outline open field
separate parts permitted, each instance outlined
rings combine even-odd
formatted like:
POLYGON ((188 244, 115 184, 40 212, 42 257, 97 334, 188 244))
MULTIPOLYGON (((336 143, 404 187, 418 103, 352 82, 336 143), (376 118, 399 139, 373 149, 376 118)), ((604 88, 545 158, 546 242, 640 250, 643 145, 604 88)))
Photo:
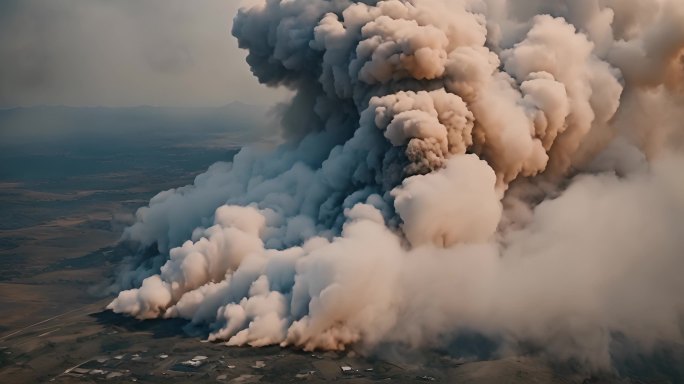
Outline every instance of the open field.
MULTIPOLYGON (((202 382, 251 383, 327 382, 364 383, 381 382, 404 383, 422 382, 507 383, 581 383, 587 378, 580 375, 560 378, 550 368, 535 360, 514 358, 494 361, 465 363, 436 353, 429 353, 416 361, 387 358, 366 358, 354 353, 315 352, 310 353, 277 347, 257 348, 243 348, 227 347, 219 343, 203 343, 198 336, 191 336, 181 331, 183 321, 148 321, 142 322, 101 311, 107 300, 102 300, 25 327, 0 337, 0 382, 19 383, 54 382, 58 383, 135 382, 156 383, 197 381, 202 382)), ((596 378, 596 382, 613 382, 596 378)))

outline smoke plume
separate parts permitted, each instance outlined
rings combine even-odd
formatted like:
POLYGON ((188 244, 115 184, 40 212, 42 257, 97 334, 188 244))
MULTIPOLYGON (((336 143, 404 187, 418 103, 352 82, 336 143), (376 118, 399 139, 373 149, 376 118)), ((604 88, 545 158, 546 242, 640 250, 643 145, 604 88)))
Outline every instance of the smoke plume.
POLYGON ((556 359, 575 359, 591 367, 609 368, 616 338, 627 339, 645 353, 663 344, 684 342, 684 192, 682 141, 684 108, 684 2, 677 0, 579 0, 362 0, 267 0, 236 15, 233 30, 255 76, 266 85, 293 89, 297 93, 283 115, 284 144, 271 152, 246 147, 229 163, 216 163, 191 185, 157 194, 137 215, 123 237, 159 254, 119 277, 120 286, 136 286, 121 292, 108 308, 142 319, 179 317, 210 326, 209 340, 224 340, 229 345, 284 345, 308 350, 374 346, 388 342, 415 347, 432 346, 465 331, 499 341, 501 353, 518 353, 529 344, 556 359))

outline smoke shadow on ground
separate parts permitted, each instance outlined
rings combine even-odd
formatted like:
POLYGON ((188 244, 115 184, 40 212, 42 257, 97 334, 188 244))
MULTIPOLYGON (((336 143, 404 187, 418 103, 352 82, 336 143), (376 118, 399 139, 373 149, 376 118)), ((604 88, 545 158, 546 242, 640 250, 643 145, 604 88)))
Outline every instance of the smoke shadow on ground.
POLYGON ((173 337, 190 338, 195 338, 203 336, 199 330, 191 326, 189 321, 181 319, 159 319, 141 320, 131 317, 115 313, 109 310, 89 314, 89 316, 93 318, 101 325, 110 327, 116 330, 118 328, 124 330, 128 333, 143 332, 151 334, 153 338, 169 338, 173 337))
POLYGON ((684 383, 684 365, 680 363, 684 360, 684 346, 680 345, 656 345, 650 353, 644 353, 639 346, 622 335, 614 335, 613 361, 616 370, 621 376, 640 378, 644 380, 660 380, 661 382, 684 383))
POLYGON ((452 364, 461 364, 466 362, 495 360, 499 358, 498 352, 502 342, 494 338, 490 338, 475 332, 465 331, 456 335, 450 336, 445 336, 444 340, 431 347, 417 348, 413 346, 401 343, 382 343, 366 353, 369 358, 395 362, 400 365, 411 366, 419 365, 428 367, 439 361, 448 361, 452 364))

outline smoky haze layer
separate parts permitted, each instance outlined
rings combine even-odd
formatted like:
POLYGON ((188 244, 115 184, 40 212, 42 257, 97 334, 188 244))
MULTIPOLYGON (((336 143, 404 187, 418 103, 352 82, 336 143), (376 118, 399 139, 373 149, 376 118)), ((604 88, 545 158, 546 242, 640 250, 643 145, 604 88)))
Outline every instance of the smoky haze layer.
POLYGON ((434 0, 378 1, 268 0, 239 12, 232 27, 254 75, 264 84, 290 88, 297 93, 282 117, 286 143, 270 153, 246 147, 229 163, 217 163, 188 186, 160 193, 137 213, 137 222, 126 230, 123 238, 158 250, 159 256, 119 276, 120 293, 108 308, 143 319, 179 317, 210 326, 210 340, 225 340, 228 345, 283 345, 307 349, 344 349, 352 345, 368 348, 390 341, 414 347, 433 346, 461 332, 474 332, 500 342, 500 353, 521 353, 520 345, 531 346, 556 359, 575 359, 590 367, 609 368, 616 337, 629 340, 641 352, 683 340, 684 282, 679 275, 684 267, 684 157, 681 153, 684 73, 684 3, 678 0, 640 1, 583 0, 579 1, 434 0))
POLYGON ((144 0, 140 1, 76 0, 3 0, 0 4, 0 57, 4 58, 0 70, 0 108, 27 107, 46 105, 129 107, 148 105, 172 107, 218 107, 236 100, 253 104, 279 102, 288 93, 271 91, 257 85, 249 75, 248 67, 243 65, 244 56, 233 39, 229 39, 229 17, 242 5, 253 4, 255 0, 144 0))

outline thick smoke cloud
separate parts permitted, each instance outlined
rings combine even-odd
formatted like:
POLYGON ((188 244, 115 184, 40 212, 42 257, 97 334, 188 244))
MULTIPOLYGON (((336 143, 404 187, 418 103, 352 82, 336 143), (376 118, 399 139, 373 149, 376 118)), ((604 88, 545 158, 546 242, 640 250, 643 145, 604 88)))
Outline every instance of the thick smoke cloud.
POLYGON ((388 341, 416 347, 431 346, 462 332, 475 332, 500 342, 500 353, 518 353, 530 345, 557 359, 576 359, 591 367, 608 368, 616 337, 628 339, 646 352, 660 345, 683 341, 684 283, 679 275, 684 267, 684 180, 679 173, 684 161, 681 151, 684 59, 684 3, 674 0, 655 0, 645 11, 638 1, 389 0, 385 1, 267 0, 236 15, 233 31, 255 76, 266 85, 291 87, 297 93, 282 121, 289 141, 271 153, 245 147, 231 164, 215 164, 192 185, 160 193, 137 212, 137 222, 125 231, 124 238, 160 252, 157 257, 120 276, 119 284, 137 286, 121 292, 108 308, 140 318, 179 317, 210 326, 210 340, 225 340, 230 345, 285 345, 309 350, 375 346, 388 341))

